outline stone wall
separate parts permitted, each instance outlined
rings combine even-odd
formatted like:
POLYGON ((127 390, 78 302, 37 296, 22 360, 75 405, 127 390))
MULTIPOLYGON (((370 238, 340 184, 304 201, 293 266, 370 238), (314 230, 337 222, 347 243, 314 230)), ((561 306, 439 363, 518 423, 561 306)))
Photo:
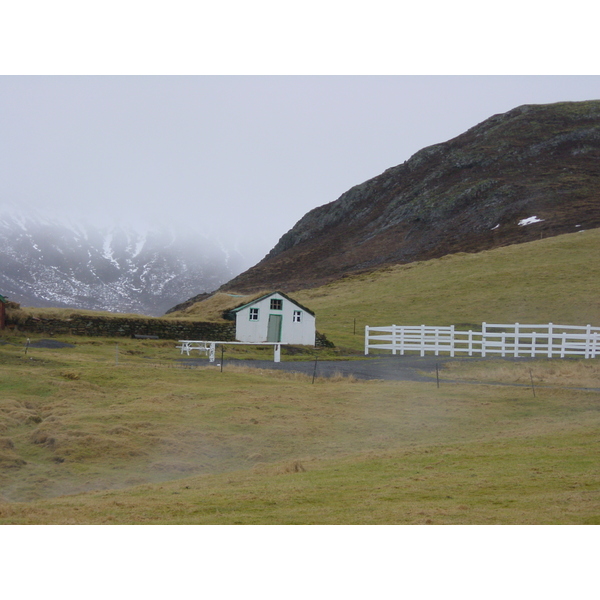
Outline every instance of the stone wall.
POLYGON ((11 318, 7 318, 7 325, 11 329, 15 329, 19 331, 52 335, 58 334, 112 337, 132 337, 136 335, 143 335, 156 336, 160 339, 188 339, 214 341, 235 341, 235 323, 224 324, 218 323, 182 321, 152 318, 135 318, 74 315, 68 319, 28 317, 11 322, 11 318))

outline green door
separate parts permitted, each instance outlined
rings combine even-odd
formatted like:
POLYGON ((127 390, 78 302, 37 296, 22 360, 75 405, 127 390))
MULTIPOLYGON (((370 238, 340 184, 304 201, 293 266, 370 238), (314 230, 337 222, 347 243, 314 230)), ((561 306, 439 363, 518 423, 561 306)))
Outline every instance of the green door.
POLYGON ((267 338, 267 342, 280 342, 281 340, 282 319, 282 315, 269 314, 267 338))

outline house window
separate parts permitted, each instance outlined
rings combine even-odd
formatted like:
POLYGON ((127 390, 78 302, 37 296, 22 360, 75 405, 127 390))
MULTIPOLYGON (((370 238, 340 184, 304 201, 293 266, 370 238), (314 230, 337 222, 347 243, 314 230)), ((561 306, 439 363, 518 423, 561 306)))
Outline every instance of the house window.
POLYGON ((293 322, 301 323, 301 318, 302 312, 303 311, 295 310, 293 312, 293 322))
POLYGON ((250 308, 249 311, 249 320, 252 321, 258 321, 259 319, 259 309, 257 308, 250 308))
POLYGON ((282 300, 280 299, 271 299, 270 305, 270 309, 273 310, 282 310, 282 300))

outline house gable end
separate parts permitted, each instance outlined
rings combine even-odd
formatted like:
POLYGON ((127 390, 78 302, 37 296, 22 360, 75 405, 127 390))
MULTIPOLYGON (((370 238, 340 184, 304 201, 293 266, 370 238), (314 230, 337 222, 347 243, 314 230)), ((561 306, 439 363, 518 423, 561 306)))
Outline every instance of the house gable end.
POLYGON ((315 313, 309 309, 295 301, 284 293, 279 291, 276 291, 257 298, 250 302, 238 307, 231 310, 229 312, 234 314, 245 309, 270 297, 277 294, 281 296, 291 303, 313 316, 315 316, 315 313))

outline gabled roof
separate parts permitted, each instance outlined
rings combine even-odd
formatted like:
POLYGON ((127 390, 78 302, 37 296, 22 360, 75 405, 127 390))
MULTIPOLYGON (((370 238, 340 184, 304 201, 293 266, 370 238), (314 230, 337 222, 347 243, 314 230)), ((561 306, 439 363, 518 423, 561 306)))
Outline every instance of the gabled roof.
POLYGON ((282 296, 290 302, 315 317, 315 313, 306 307, 300 304, 288 296, 284 293, 280 291, 276 291, 264 295, 257 298, 248 303, 233 309, 228 312, 236 313, 276 294, 278 294, 282 296))

